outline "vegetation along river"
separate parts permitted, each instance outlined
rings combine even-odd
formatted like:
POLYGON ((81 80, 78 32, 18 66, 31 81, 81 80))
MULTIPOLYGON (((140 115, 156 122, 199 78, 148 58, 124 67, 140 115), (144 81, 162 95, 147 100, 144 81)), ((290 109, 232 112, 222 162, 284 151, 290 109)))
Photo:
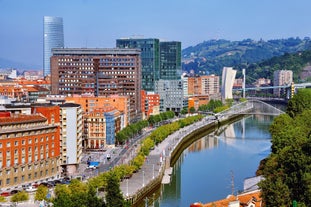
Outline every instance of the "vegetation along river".
POLYGON ((174 207, 189 207, 191 203, 198 202, 205 203, 225 198, 229 194, 235 194, 243 189, 243 179, 255 176, 256 171, 261 160, 269 155, 271 146, 269 128, 275 116, 249 115, 235 122, 222 127, 211 134, 200 138, 185 149, 174 166, 170 184, 162 185, 160 189, 148 197, 137 206, 174 207))

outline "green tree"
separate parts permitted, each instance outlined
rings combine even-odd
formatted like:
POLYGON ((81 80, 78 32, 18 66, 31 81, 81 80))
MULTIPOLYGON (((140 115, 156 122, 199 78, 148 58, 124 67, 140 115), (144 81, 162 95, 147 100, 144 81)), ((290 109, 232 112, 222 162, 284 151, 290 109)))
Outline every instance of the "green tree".
POLYGON ((289 102, 287 108, 286 112, 292 117, 294 117, 299 114, 303 112, 302 111, 309 109, 311 109, 311 89, 309 88, 305 88, 307 89, 299 89, 298 91, 289 102))
POLYGON ((42 201, 42 200, 46 200, 46 196, 48 193, 48 188, 45 186, 44 185, 40 185, 37 189, 37 190, 35 194, 35 200, 42 201))
POLYGON ((192 107, 189 109, 190 113, 195 113, 195 111, 196 111, 194 107, 192 107))
POLYGON ((55 196, 53 200, 52 201, 54 207, 74 207, 73 203, 71 199, 71 192, 67 185, 56 185, 54 192, 55 192, 55 196))
POLYGON ((125 202, 122 195, 120 188, 119 180, 115 173, 110 173, 110 174, 107 185, 106 202, 107 207, 123 207, 125 206, 125 202))
POLYGON ((0 202, 6 202, 6 198, 4 196, 0 196, 0 202))
POLYGON ((25 201, 29 200, 29 196, 27 192, 23 191, 20 191, 22 192, 19 192, 15 194, 11 197, 11 202, 16 202, 25 201))

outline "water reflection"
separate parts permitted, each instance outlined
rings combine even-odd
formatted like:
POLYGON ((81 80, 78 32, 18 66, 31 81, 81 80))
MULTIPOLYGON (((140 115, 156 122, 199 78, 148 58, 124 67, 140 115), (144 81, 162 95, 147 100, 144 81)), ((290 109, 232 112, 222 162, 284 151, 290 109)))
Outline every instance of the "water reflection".
POLYGON ((244 118, 234 123, 220 128, 213 133, 205 136, 192 143, 182 154, 173 167, 173 173, 170 184, 164 185, 153 195, 149 197, 147 202, 144 202, 138 206, 173 207, 189 207, 191 203, 198 201, 205 203, 223 198, 232 193, 236 193, 244 187, 242 185, 245 178, 254 176, 259 163, 262 159, 269 155, 271 146, 270 139, 269 128, 274 117, 272 116, 254 116, 252 115, 244 118), (234 181, 231 173, 233 173, 234 181))

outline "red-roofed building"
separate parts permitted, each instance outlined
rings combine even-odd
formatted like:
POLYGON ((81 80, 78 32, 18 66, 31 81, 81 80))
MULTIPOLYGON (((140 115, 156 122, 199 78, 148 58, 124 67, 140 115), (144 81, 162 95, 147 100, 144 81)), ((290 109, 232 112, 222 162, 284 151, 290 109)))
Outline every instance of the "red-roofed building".
POLYGON ((0 178, 0 189, 17 186, 25 183, 29 183, 59 176, 60 175, 60 171, 58 167, 58 162, 60 155, 60 139, 59 141, 60 134, 59 127, 53 124, 49 124, 47 120, 44 116, 38 114, 30 115, 13 114, 9 117, 4 117, 0 118, 0 174, 2 175, 0 178))

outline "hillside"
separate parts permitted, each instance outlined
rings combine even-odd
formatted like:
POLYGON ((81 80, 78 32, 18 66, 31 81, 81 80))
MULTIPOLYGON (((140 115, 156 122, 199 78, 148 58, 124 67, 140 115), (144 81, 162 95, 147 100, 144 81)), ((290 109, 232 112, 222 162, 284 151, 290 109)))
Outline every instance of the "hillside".
POLYGON ((289 38, 287 39, 281 39, 264 41, 264 40, 257 41, 249 39, 240 41, 218 40, 212 40, 206 41, 195 46, 189 47, 182 50, 183 68, 184 71, 189 72, 192 70, 197 74, 209 74, 214 73, 220 75, 221 71, 224 66, 231 67, 237 67, 241 65, 247 66, 253 63, 263 62, 263 61, 289 53, 294 53, 311 49, 311 38, 306 38, 302 39, 298 38, 289 38))

